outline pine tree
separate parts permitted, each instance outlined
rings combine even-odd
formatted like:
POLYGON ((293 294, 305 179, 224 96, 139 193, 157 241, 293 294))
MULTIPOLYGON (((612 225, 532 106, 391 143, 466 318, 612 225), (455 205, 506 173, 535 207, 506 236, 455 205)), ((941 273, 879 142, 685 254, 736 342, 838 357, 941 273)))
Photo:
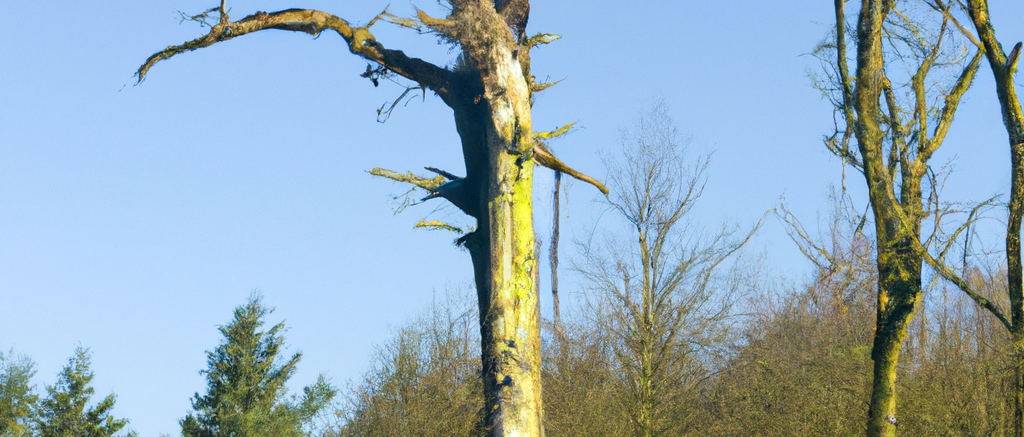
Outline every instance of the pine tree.
POLYGON ((23 356, 16 356, 12 351, 5 355, 0 351, 0 437, 15 437, 27 435, 32 413, 38 400, 38 396, 34 392, 34 387, 30 382, 35 373, 34 364, 31 360, 23 356))
MULTIPOLYGON (((38 435, 42 437, 110 437, 128 425, 128 419, 115 419, 110 413, 114 406, 116 395, 110 394, 96 405, 87 409, 87 405, 95 391, 91 384, 94 375, 90 368, 90 355, 87 348, 78 347, 68 363, 59 374, 57 383, 53 386, 46 386, 48 396, 40 402, 35 422, 38 435)), ((135 436, 135 432, 129 432, 124 436, 135 436)))
POLYGON ((316 383, 305 388, 303 397, 287 396, 286 383, 294 374, 302 353, 296 353, 286 360, 278 360, 284 342, 283 333, 285 325, 280 323, 265 331, 260 330, 266 318, 274 309, 262 306, 262 296, 254 293, 246 304, 235 309, 234 318, 228 325, 219 328, 225 339, 216 349, 207 353, 209 369, 200 372, 206 375, 208 393, 202 396, 197 393, 192 400, 193 411, 180 421, 184 437, 254 437, 303 436, 311 434, 307 429, 312 419, 330 403, 337 391, 321 375, 316 383))

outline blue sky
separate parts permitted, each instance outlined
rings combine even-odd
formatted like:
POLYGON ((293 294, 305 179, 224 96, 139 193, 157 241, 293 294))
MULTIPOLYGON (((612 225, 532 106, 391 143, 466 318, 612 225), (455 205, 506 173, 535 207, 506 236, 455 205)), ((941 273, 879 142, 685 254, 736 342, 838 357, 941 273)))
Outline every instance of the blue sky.
MULTIPOLYGON (((402 171, 434 166, 462 174, 462 162, 450 110, 432 95, 400 107, 386 124, 376 123, 376 109, 402 92, 389 82, 377 88, 359 76, 367 63, 350 54, 339 37, 269 32, 251 35, 157 64, 142 86, 132 86, 134 69, 153 51, 197 37, 204 31, 191 23, 179 24, 175 10, 197 13, 217 3, 192 0, 153 0, 142 2, 2 2, 0 8, 0 349, 26 354, 38 363, 37 384, 50 384, 77 344, 92 348, 97 394, 118 393, 116 413, 144 436, 177 435, 191 395, 204 389, 205 353, 221 340, 216 329, 256 287, 276 310, 270 321, 286 320, 291 350, 305 353, 293 387, 310 383, 323 371, 339 385, 359 378, 377 344, 446 289, 466 289, 472 274, 468 255, 452 246, 453 234, 412 229, 421 217, 458 219, 456 211, 436 200, 393 216, 390 198, 407 188, 365 174, 376 166, 402 171)), ((627 127, 646 103, 663 98, 694 153, 714 151, 708 188, 697 211, 702 223, 751 225, 784 194, 797 215, 812 224, 824 207, 828 184, 839 183, 840 165, 820 143, 832 125, 831 108, 810 85, 806 72, 819 66, 808 53, 827 32, 833 11, 827 2, 679 2, 594 2, 564 0, 533 2, 529 31, 562 34, 563 40, 533 51, 534 75, 566 81, 538 96, 532 122, 538 131, 578 120, 581 129, 552 145, 565 162, 598 177, 603 175, 599 152, 614 150, 619 129, 627 127)), ((985 65, 935 163, 954 162, 947 198, 983 199, 1008 190, 1008 155, 990 73, 985 65)), ((361 24, 380 12, 387 2, 239 0, 228 2, 236 19, 255 11, 301 7, 322 9, 361 24)), ((800 279, 808 269, 776 222, 769 221, 752 245, 783 275, 800 279)), ((454 56, 431 37, 381 23, 372 30, 384 45, 444 65, 454 56)), ((601 215, 595 189, 576 183, 569 189, 565 239, 583 232, 601 215)), ((996 30, 1004 42, 1024 41, 1024 4, 993 1, 996 30)), ((535 198, 539 238, 549 235, 551 175, 539 170, 535 198)), ((436 11, 435 1, 392 2, 391 13, 411 14, 413 5, 436 11)), ((859 175, 851 172, 849 185, 858 194, 859 175)), ((562 289, 579 291, 571 281, 562 289)))

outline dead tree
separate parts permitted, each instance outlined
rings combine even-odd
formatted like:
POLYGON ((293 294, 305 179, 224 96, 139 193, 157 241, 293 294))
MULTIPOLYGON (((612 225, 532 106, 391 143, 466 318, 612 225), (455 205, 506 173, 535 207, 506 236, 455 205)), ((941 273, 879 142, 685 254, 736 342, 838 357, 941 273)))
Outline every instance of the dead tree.
POLYGON ((478 293, 485 400, 483 419, 489 436, 541 436, 542 426, 540 324, 537 281, 538 269, 532 209, 532 189, 534 162, 588 182, 607 192, 602 184, 562 163, 540 141, 566 132, 567 128, 535 135, 531 123, 531 95, 550 85, 535 82, 530 70, 530 49, 558 38, 550 34, 525 35, 530 6, 528 0, 449 0, 441 3, 448 10, 445 18, 435 18, 420 10, 410 19, 384 12, 360 28, 335 15, 318 10, 290 9, 273 12, 257 12, 233 22, 223 2, 200 17, 212 17, 208 34, 182 44, 171 46, 150 56, 136 73, 141 82, 154 64, 173 56, 260 31, 275 29, 318 35, 326 31, 340 35, 352 53, 378 66, 363 73, 364 78, 377 79, 384 75, 397 75, 433 92, 452 110, 461 141, 466 173, 461 178, 443 170, 435 178, 429 178, 377 169, 372 173, 413 184, 430 192, 426 198, 442 197, 476 220, 476 228, 456 241, 470 251, 478 293), (431 33, 462 51, 456 65, 446 68, 386 47, 369 30, 380 19, 402 26, 431 33))

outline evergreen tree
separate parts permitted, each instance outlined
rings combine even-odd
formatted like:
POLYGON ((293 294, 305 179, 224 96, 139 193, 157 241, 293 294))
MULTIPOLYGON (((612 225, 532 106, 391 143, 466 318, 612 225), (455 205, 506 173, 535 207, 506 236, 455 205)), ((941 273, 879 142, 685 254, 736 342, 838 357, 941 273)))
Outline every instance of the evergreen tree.
MULTIPOLYGON (((110 413, 114 406, 116 397, 113 393, 107 396, 95 406, 86 408, 95 390, 90 384, 94 376, 90 368, 90 356, 87 348, 78 347, 68 363, 59 374, 57 383, 53 386, 46 386, 48 396, 40 402, 35 421, 38 435, 42 437, 110 437, 128 425, 128 419, 115 419, 110 413)), ((125 436, 135 436, 135 432, 128 432, 125 436)))
POLYGON ((193 411, 180 421, 184 437, 212 437, 216 436, 253 437, 303 436, 312 434, 308 428, 313 418, 327 406, 336 394, 336 390, 321 376, 315 384, 304 388, 304 397, 287 396, 286 382, 295 372, 301 353, 296 353, 282 362, 278 357, 284 342, 283 334, 284 324, 280 323, 265 331, 260 330, 266 318, 274 309, 262 306, 262 296, 254 293, 246 304, 235 309, 234 318, 229 325, 218 327, 225 339, 216 349, 207 353, 209 369, 200 372, 206 375, 208 393, 202 396, 197 393, 192 400, 193 411))
POLYGON ((29 383, 35 373, 34 364, 31 360, 23 356, 15 356, 12 351, 6 355, 0 350, 0 437, 15 437, 27 435, 32 413, 39 398, 34 392, 34 387, 29 383))

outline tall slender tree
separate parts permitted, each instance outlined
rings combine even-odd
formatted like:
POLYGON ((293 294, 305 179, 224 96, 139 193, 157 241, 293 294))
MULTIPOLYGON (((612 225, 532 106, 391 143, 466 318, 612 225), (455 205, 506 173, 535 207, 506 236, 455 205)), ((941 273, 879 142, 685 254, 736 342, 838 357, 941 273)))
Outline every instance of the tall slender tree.
POLYGON ((183 44, 171 46, 149 57, 137 72, 141 82, 154 64, 173 56, 260 31, 275 29, 319 35, 328 30, 341 36, 352 53, 377 65, 362 74, 374 81, 385 75, 397 75, 433 92, 452 110, 461 141, 466 174, 463 178, 439 169, 434 179, 376 169, 372 173, 413 184, 430 191, 429 197, 443 197, 477 221, 476 229, 457 240, 470 251, 478 293, 485 402, 485 426, 490 435, 543 435, 540 369, 540 316, 537 284, 538 264, 532 213, 533 165, 537 163, 586 181, 606 191, 600 183, 560 162, 540 141, 562 133, 568 128, 546 133, 533 133, 531 111, 533 94, 550 86, 535 81, 530 64, 530 49, 558 38, 551 34, 526 35, 530 6, 529 0, 448 0, 440 2, 446 9, 446 17, 438 19, 419 9, 413 18, 403 18, 385 12, 358 28, 340 17, 318 10, 296 9, 255 13, 231 22, 224 0, 201 17, 218 16, 207 34, 183 44), (452 67, 442 67, 384 46, 369 30, 379 19, 432 34, 462 51, 452 67))
POLYGON ((922 223, 930 211, 925 203, 923 181, 929 174, 929 161, 944 140, 961 99, 973 80, 983 53, 978 49, 950 84, 936 84, 932 73, 951 63, 945 50, 953 34, 948 14, 941 14, 938 29, 930 29, 899 9, 895 0, 861 0, 855 33, 848 33, 844 0, 835 0, 835 39, 822 44, 816 52, 826 60, 826 79, 818 84, 830 99, 843 123, 826 141, 828 149, 863 174, 874 219, 877 256, 878 284, 876 327, 872 349, 873 379, 867 430, 867 436, 895 436, 898 419, 896 412, 896 373, 900 352, 908 325, 921 298, 923 255, 918 248, 922 223), (903 74, 892 65, 911 65, 906 84, 908 98, 902 102, 891 79, 903 74), (849 72, 847 48, 848 37, 854 44, 856 64, 853 75, 849 72), (940 88, 938 96, 928 91, 940 88))
POLYGON ((719 302, 712 279, 717 268, 749 240, 754 231, 735 239, 731 229, 705 234, 692 222, 691 213, 704 188, 708 158, 698 159, 691 164, 684 159, 684 146, 663 102, 642 113, 634 128, 624 131, 620 143, 622 155, 608 160, 610 193, 607 205, 626 226, 628 240, 597 242, 586 246, 577 267, 600 298, 598 324, 610 337, 609 343, 614 355, 623 389, 622 403, 635 437, 671 435, 685 430, 686 403, 682 401, 707 371, 701 358, 722 329, 722 319, 728 314, 729 302, 719 302))
POLYGON ((1008 293, 1010 304, 1010 318, 1001 318, 1011 333, 1013 341, 1015 382, 1014 437, 1024 437, 1024 265, 1021 253, 1021 227, 1024 216, 1024 116, 1014 83, 1014 79, 1023 43, 1017 42, 1008 54, 1004 51, 995 34, 995 30, 990 19, 987 0, 968 0, 968 11, 983 47, 996 83, 996 91, 1009 142, 1011 161, 1011 185, 1005 241, 1008 293))
MULTIPOLYGON (((1014 77, 1022 46, 1020 41, 1007 54, 996 37, 995 30, 990 18, 987 0, 968 0, 965 8, 976 32, 976 36, 956 22, 960 29, 986 57, 995 80, 997 97, 1010 146, 1011 167, 1010 171, 1011 189, 1007 205, 1008 213, 1005 236, 1005 258, 1007 270, 1007 294, 1010 308, 1006 311, 986 297, 967 280, 969 272, 967 265, 959 272, 946 263, 945 256, 951 244, 972 224, 977 208, 963 225, 953 232, 945 247, 939 249, 934 256, 921 246, 926 261, 938 271, 941 276, 954 283, 977 303, 989 311, 1009 332, 1013 341, 1015 386, 1014 395, 1014 437, 1024 437, 1024 269, 1021 256, 1021 225, 1024 218, 1024 115, 1014 84, 1014 77)), ((934 0, 932 7, 943 12, 951 20, 955 22, 950 9, 942 0, 934 0)))

